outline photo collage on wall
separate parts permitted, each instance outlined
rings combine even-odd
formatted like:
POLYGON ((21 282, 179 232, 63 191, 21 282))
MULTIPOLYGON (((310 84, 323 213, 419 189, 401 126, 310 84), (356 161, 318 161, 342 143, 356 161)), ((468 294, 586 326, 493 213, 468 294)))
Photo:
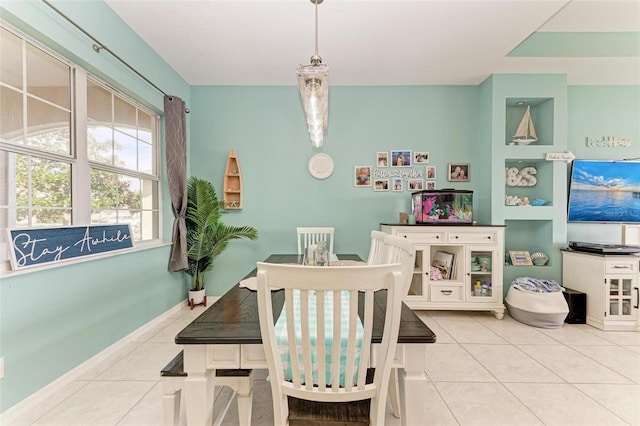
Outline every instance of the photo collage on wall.
POLYGON ((412 192, 427 189, 432 190, 436 189, 437 170, 435 166, 429 165, 430 159, 429 152, 421 151, 415 151, 402 149, 389 151, 377 152, 375 159, 375 166, 367 165, 354 166, 354 186, 359 187, 368 187, 377 192, 397 192, 408 191, 412 192))

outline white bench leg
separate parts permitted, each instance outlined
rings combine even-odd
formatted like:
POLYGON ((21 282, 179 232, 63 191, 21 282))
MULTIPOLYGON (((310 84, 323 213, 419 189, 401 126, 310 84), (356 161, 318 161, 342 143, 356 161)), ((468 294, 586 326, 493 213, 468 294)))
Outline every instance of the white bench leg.
POLYGON ((216 385, 222 385, 230 387, 237 392, 238 413, 240 426, 251 426, 252 402, 252 380, 253 372, 247 376, 243 376, 239 377, 235 376, 227 377, 216 377, 216 385))
POLYGON ((164 425, 167 426, 178 426, 179 422, 181 399, 181 391, 185 377, 162 377, 163 397, 163 403, 164 425))

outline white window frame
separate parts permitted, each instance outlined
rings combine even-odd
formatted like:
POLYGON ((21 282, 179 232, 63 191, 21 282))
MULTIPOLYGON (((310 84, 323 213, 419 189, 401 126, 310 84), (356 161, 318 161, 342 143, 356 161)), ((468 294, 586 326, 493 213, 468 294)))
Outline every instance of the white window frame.
MULTIPOLYGON (((30 146, 0 141, 0 149, 11 153, 24 154, 31 154, 41 158, 68 163, 71 165, 71 208, 72 226, 85 226, 91 224, 91 199, 90 176, 92 168, 123 174, 157 182, 157 228, 155 232, 158 238, 135 242, 133 251, 164 245, 163 240, 162 165, 161 161, 162 135, 160 127, 162 120, 159 114, 151 110, 121 91, 113 87, 98 77, 88 72, 76 64, 1 20, 0 26, 12 33, 21 39, 57 59, 70 67, 71 144, 69 155, 48 152, 30 146), (154 162, 155 168, 154 175, 89 161, 87 142, 88 119, 87 114, 87 84, 89 77, 107 90, 116 94, 139 109, 156 118, 155 138, 153 142, 155 154, 154 162)), ((0 259, 0 272, 2 276, 41 270, 86 261, 97 258, 114 256, 116 254, 104 254, 82 260, 76 259, 60 264, 30 268, 26 271, 11 271, 9 259, 0 259)), ((9 187, 12 188, 16 185, 9 179, 9 187)), ((9 254, 8 248, 0 251, 9 254)), ((24 117, 26 127, 26 110, 24 117)), ((1 232, 8 232, 5 228, 1 232)))

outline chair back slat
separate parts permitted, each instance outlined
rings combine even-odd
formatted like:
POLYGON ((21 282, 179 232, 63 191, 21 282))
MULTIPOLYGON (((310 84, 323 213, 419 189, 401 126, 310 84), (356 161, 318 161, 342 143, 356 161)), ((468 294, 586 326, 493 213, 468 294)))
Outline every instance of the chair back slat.
POLYGON ((320 242, 324 242, 329 254, 334 254, 334 227, 297 227, 297 247, 299 255, 304 255, 308 246, 320 242))
POLYGON ((399 263, 403 265, 402 270, 403 278, 404 282, 403 287, 403 294, 407 295, 410 289, 412 278, 413 280, 413 272, 415 268, 415 245, 411 240, 396 236, 387 234, 384 240, 384 242, 386 249, 386 261, 382 263, 399 263))
POLYGON ((375 231, 371 231, 371 238, 370 249, 367 261, 368 264, 372 265, 381 264, 385 263, 386 259, 386 247, 384 241, 385 237, 389 235, 383 232, 373 230, 375 231))
POLYGON ((341 402, 370 399, 370 415, 372 419, 383 419, 391 364, 397 343, 402 295, 403 278, 401 264, 319 267, 258 263, 258 303, 261 331, 268 364, 274 404, 274 424, 285 424, 288 410, 287 396, 310 401, 341 402), (386 306, 383 335, 372 383, 366 383, 366 374, 371 358, 374 310, 379 309, 374 293, 379 290, 386 290, 386 306), (285 301, 282 315, 274 321, 271 291, 284 288, 285 301), (290 378, 285 373, 287 360, 291 370, 290 378), (278 341, 284 337, 287 343, 283 346, 278 341))

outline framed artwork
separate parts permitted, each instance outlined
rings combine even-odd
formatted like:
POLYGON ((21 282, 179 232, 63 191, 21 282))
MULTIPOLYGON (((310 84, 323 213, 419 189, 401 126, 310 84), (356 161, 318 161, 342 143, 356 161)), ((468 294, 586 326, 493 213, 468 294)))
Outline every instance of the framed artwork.
POLYGON ((372 187, 371 180, 371 166, 355 166, 354 171, 354 183, 356 187, 372 187))
POLYGON ((393 190, 393 191, 398 192, 403 191, 403 182, 402 178, 393 178, 392 182, 393 190))
POLYGON ((434 181, 427 181, 426 184, 426 189, 429 190, 436 190, 436 182, 434 181))
POLYGON ((424 184, 423 186, 424 181, 421 179, 409 179, 408 182, 408 186, 409 190, 414 191, 419 191, 424 189, 424 184))
POLYGON ((533 265, 530 255, 529 251, 509 251, 510 256, 512 265, 517 266, 529 266, 533 265))
POLYGON ((470 181, 470 167, 469 163, 449 163, 448 168, 448 181, 470 181))
POLYGON ((429 152, 420 152, 416 151, 415 153, 414 151, 414 163, 417 164, 428 164, 429 162, 429 152))
POLYGON ((389 167, 388 154, 388 152, 377 152, 377 157, 376 161, 377 167, 389 167))
POLYGON ((391 167, 412 167, 412 150, 396 150, 391 152, 391 167))
POLYGON ((427 166, 426 169, 426 179, 429 180, 435 180, 436 178, 436 167, 434 166, 427 166))
POLYGON ((389 191, 389 179, 376 179, 374 183, 374 191, 389 191))

